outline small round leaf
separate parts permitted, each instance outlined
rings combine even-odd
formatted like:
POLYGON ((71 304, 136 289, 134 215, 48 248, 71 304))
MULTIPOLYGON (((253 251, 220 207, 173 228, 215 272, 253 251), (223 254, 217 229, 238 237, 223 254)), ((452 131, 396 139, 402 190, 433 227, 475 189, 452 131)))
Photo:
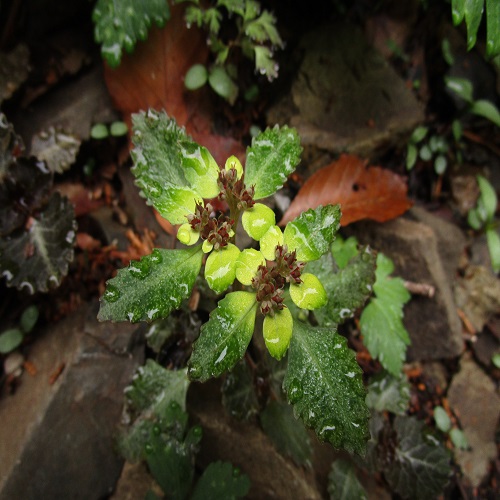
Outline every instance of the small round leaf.
POLYGON ((298 284, 290 284, 290 295, 294 303, 300 308, 310 310, 317 309, 325 305, 328 299, 324 287, 315 275, 308 273, 301 274, 302 283, 298 284))
POLYGON ((261 252, 267 260, 275 260, 275 250, 277 245, 283 245, 283 234, 281 230, 278 226, 275 225, 270 227, 260 240, 260 250, 261 252))
POLYGON ((448 432, 451 428, 451 421, 447 413, 442 406, 436 406, 434 409, 434 419, 437 427, 443 432, 448 432))
POLYGON ((255 240, 259 241, 263 237, 270 227, 275 225, 275 215, 272 209, 261 203, 256 203, 252 208, 247 210, 243 213, 242 220, 243 227, 249 236, 255 240))
POLYGON ((194 230, 189 223, 185 223, 180 226, 177 233, 177 239, 182 243, 189 246, 194 245, 198 240, 200 236, 199 232, 194 230))
POLYGON ((32 305, 25 309, 21 316, 20 320, 20 324, 21 328, 24 333, 29 333, 33 328, 37 321, 39 316, 39 312, 38 308, 34 305, 32 305))
POLYGON ((274 316, 266 315, 263 322, 263 334, 266 346, 269 352, 275 359, 280 360, 286 352, 290 343, 293 327, 293 318, 288 308, 283 309, 275 312, 274 316))
POLYGON ((211 72, 208 79, 210 85, 215 92, 220 96, 227 100, 231 105, 234 104, 238 94, 238 87, 233 80, 232 80, 223 67, 215 66, 211 72))
POLYGON ((236 261, 241 251, 234 244, 229 244, 218 251, 212 251, 212 252, 207 259, 205 266, 205 278, 210 288, 217 293, 223 293, 233 282, 236 275, 236 261))
POLYGON ((124 122, 120 121, 116 121, 111 124, 110 128, 110 132, 111 136, 116 137, 120 137, 126 135, 128 131, 128 127, 127 126, 124 122))
POLYGON ((187 71, 184 82, 187 89, 190 90, 195 90, 201 87, 206 84, 208 78, 208 74, 207 70, 205 66, 201 64, 195 64, 187 71))
POLYGON ((99 123, 100 124, 96 124, 91 128, 90 135, 93 139, 100 140, 104 139, 108 137, 109 133, 107 126, 105 124, 99 123))
POLYGON ((253 276, 254 278, 260 265, 265 265, 265 259, 263 255, 260 251, 253 249, 245 249, 240 253, 236 262, 236 278, 244 285, 251 285, 253 276))
POLYGON ((23 339, 23 333, 19 329, 16 328, 7 330, 0 334, 0 353, 5 354, 10 352, 17 348, 21 343, 23 339))

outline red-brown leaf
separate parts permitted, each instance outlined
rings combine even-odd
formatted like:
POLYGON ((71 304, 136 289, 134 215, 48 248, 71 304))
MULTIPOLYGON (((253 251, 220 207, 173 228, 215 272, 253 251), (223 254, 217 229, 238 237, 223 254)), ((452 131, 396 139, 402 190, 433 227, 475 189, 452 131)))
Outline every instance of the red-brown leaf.
POLYGON ((341 203, 342 212, 341 225, 345 226, 353 222, 363 219, 371 219, 382 222, 392 219, 402 214, 411 207, 412 203, 407 197, 407 188, 405 180, 400 176, 386 169, 379 167, 367 167, 366 161, 354 155, 342 155, 338 160, 318 171, 309 178, 300 190, 281 220, 279 225, 284 225, 299 215, 304 211, 321 205, 341 203))
POLYGON ((225 137, 215 134, 212 129, 214 112, 204 89, 194 92, 187 91, 184 86, 184 77, 187 71, 193 64, 207 62, 208 52, 205 34, 196 28, 187 29, 184 20, 184 10, 182 6, 174 6, 171 10, 171 18, 163 29, 151 28, 147 41, 138 44, 132 55, 125 54, 119 67, 113 70, 105 64, 105 80, 115 105, 124 114, 124 118, 130 126, 130 114, 150 108, 163 109, 181 125, 186 127, 187 132, 198 142, 210 150, 219 164, 223 164, 229 155, 235 154, 241 158, 244 154, 244 149, 240 143, 229 137, 225 137))

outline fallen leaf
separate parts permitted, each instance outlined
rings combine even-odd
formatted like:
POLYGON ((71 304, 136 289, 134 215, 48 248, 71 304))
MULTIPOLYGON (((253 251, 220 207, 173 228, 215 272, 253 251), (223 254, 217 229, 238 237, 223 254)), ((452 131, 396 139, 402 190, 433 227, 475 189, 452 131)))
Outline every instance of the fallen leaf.
POLYGON ((146 41, 138 44, 133 54, 125 54, 119 67, 114 70, 105 64, 105 80, 115 105, 124 115, 124 119, 130 126, 132 113, 151 108, 159 110, 163 109, 181 125, 186 127, 187 132, 198 142, 209 149, 218 163, 223 165, 228 156, 234 154, 241 158, 244 154, 244 147, 232 138, 218 135, 213 130, 215 110, 203 89, 193 92, 186 90, 184 84, 184 77, 188 69, 195 63, 205 64, 209 53, 205 33, 195 27, 187 29, 184 20, 184 9, 181 5, 172 7, 170 19, 162 29, 152 28, 146 41))
POLYGON ((353 222, 363 219, 372 219, 382 223, 402 214, 412 206, 412 202, 407 198, 407 187, 404 178, 386 169, 379 167, 367 167, 367 161, 353 155, 342 155, 338 160, 314 173, 305 183, 293 201, 280 222, 281 227, 304 211, 321 205, 341 203, 342 212, 341 225, 345 226, 353 222))

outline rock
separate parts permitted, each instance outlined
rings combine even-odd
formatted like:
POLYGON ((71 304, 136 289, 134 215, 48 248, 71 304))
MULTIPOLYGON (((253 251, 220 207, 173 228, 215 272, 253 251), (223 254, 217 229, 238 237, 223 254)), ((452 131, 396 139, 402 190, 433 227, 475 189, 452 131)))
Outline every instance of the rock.
POLYGON ((291 93, 269 111, 267 119, 269 124, 288 124, 297 128, 303 145, 312 145, 334 153, 347 152, 367 155, 380 146, 399 140, 423 120, 423 110, 412 93, 408 90, 403 81, 376 50, 367 43, 360 29, 348 23, 324 25, 305 35, 301 41, 299 49, 304 55, 296 78, 292 85, 291 93))
POLYGON ((248 422, 239 421, 228 416, 220 403, 220 392, 217 380, 202 384, 192 383, 188 392, 188 412, 195 422, 202 426, 203 436, 198 460, 203 468, 211 462, 217 460, 229 461, 250 477, 251 488, 247 499, 261 499, 266 498, 285 499, 296 498, 312 500, 322 498, 315 481, 314 471, 298 467, 278 453, 269 439, 260 428, 248 422))
POLYGON ((455 292, 455 297, 457 305, 464 313, 467 318, 472 324, 477 332, 481 332, 485 324, 490 320, 492 316, 500 312, 500 280, 495 277, 489 270, 482 266, 474 266, 472 265, 467 268, 464 276, 459 282, 455 292))
POLYGON ((53 498, 68 499, 95 499, 107 497, 113 489, 124 462, 115 452, 114 443, 115 427, 120 418, 124 399, 123 392, 138 365, 143 361, 143 347, 137 343, 138 327, 129 324, 98 323, 96 319, 97 308, 95 303, 83 307, 72 316, 54 325, 42 334, 33 345, 28 357, 38 371, 33 377, 25 373, 15 394, 0 401, 0 431, 2 475, 0 479, 0 500, 53 498))
POLYGON ((142 462, 135 464, 133 464, 126 462, 123 468, 122 473, 118 482, 114 493, 110 498, 110 500, 135 500, 145 498, 148 491, 153 490, 161 499, 162 491, 156 483, 147 469, 146 465, 142 462))
POLYGON ((372 223, 360 223, 349 227, 348 232, 354 233, 362 244, 369 244, 376 250, 382 252, 392 259, 395 265, 394 274, 410 281, 435 286, 435 294, 432 298, 415 294, 404 309, 404 323, 410 334, 412 344, 408 350, 408 359, 421 361, 455 357, 463 351, 462 328, 453 299, 452 291, 447 273, 452 268, 451 264, 444 268, 439 250, 439 238, 429 225, 403 218, 399 218, 382 224, 372 223))
POLYGON ((463 472, 473 487, 477 487, 488 473, 489 462, 497 457, 497 451, 495 440, 495 432, 500 412, 500 398, 497 393, 493 382, 476 364, 469 356, 464 356, 460 364, 460 371, 452 380, 448 394, 449 403, 459 418, 462 427, 471 449, 466 451, 462 450, 455 450, 455 457, 463 472))
POLYGON ((485 330, 475 337, 476 341, 471 344, 473 350, 475 355, 478 360, 483 366, 491 368, 493 366, 492 359, 495 354, 500 354, 500 343, 494 335, 487 330, 485 330))

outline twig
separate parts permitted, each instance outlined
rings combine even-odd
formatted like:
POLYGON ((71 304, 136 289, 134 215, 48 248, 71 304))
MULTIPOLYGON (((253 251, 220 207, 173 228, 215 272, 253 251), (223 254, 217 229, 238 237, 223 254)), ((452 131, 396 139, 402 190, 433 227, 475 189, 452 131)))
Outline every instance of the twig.
POLYGON ((405 288, 412 294, 417 295, 421 295, 425 296, 429 298, 433 298, 435 294, 435 287, 431 285, 423 283, 417 283, 405 280, 404 283, 405 288))

